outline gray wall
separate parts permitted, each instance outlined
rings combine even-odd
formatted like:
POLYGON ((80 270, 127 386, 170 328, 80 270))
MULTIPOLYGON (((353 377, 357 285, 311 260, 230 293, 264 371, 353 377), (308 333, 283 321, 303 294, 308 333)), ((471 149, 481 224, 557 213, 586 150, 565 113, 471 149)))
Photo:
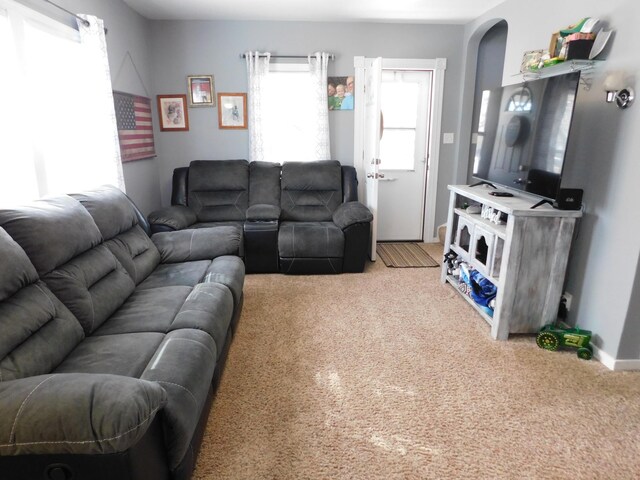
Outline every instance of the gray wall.
MULTIPOLYGON (((270 51, 275 54, 303 55, 319 50, 333 52, 337 59, 329 64, 329 75, 346 75, 354 72, 353 56, 400 58, 427 58, 446 57, 448 62, 445 80, 445 96, 442 132, 455 132, 460 99, 458 94, 461 65, 463 27, 454 25, 414 25, 354 23, 161 21, 153 23, 152 29, 154 94, 186 93, 186 74, 214 74, 217 92, 247 92, 246 62, 238 56, 248 50, 270 51)), ((171 173, 175 167, 186 165, 193 159, 248 158, 248 131, 218 130, 216 110, 211 108, 191 108, 189 112, 190 132, 156 132, 159 148, 160 181, 163 205, 169 204, 171 173)), ((353 164, 353 112, 330 111, 332 157, 346 164, 353 164)), ((452 145, 441 145, 437 222, 444 223, 446 219, 446 185, 451 182, 455 160, 452 145)), ((288 108, 294 108, 295 100, 286 103, 288 108)))
MULTIPOLYGON (((138 14, 121 0, 55 0, 59 5, 73 12, 91 14, 103 19, 108 30, 107 45, 113 89, 149 97, 154 101, 154 95, 152 91, 151 70, 150 38, 151 22, 138 14), (129 52, 131 59, 126 56, 129 52)), ((160 206, 160 190, 157 159, 146 159, 123 164, 126 189, 128 194, 145 214, 160 206)), ((69 20, 68 16, 59 12, 40 1, 24 0, 24 2, 59 18, 69 20)), ((160 150, 156 137, 156 151, 160 150)))
MULTIPOLYGON (((640 108, 637 104, 624 112, 604 102, 603 83, 608 73, 615 70, 624 70, 634 76, 640 66, 636 47, 640 42, 636 21, 640 16, 638 3, 627 0, 611 0, 606 3, 596 0, 557 2, 550 0, 542 0, 525 13, 517 0, 508 0, 465 27, 466 62, 464 94, 466 100, 472 98, 472 87, 467 79, 475 73, 472 64, 477 33, 498 19, 506 19, 509 26, 503 76, 503 84, 516 83, 523 51, 547 47, 551 32, 575 22, 583 15, 597 17, 607 22, 615 31, 613 43, 606 53, 606 59, 592 76, 592 89, 579 91, 566 172, 562 185, 585 188, 585 212, 574 241, 565 289, 575 296, 569 322, 594 331, 594 343, 607 354, 616 359, 639 359, 640 330, 637 326, 637 294, 638 260, 640 256, 640 224, 634 206, 637 197, 640 166, 637 155, 640 147, 640 108)), ((465 159, 456 172, 461 178, 467 167, 468 144, 460 143, 460 159, 465 159)), ((471 112, 463 107, 460 129, 467 132, 471 112)), ((635 78, 629 82, 635 87, 635 78)))

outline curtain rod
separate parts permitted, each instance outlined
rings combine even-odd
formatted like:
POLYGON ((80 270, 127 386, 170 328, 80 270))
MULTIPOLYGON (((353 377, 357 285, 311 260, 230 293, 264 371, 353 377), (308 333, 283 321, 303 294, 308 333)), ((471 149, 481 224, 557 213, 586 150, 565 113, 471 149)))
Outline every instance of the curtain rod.
POLYGON ((90 26, 90 22, 85 19, 82 18, 76 14, 54 3, 49 0, 42 0, 45 2, 53 6, 58 9, 63 11, 68 14, 74 17, 81 22, 86 26, 90 26))
MULTIPOLYGON (((300 58, 300 59, 304 58, 304 59, 308 58, 308 55, 271 55, 271 58, 280 58, 295 59, 300 58)), ((333 54, 329 54, 329 59, 333 60, 335 59, 335 55, 333 54)), ((244 54, 240 54, 240 58, 246 58, 246 54, 242 53, 244 54)))

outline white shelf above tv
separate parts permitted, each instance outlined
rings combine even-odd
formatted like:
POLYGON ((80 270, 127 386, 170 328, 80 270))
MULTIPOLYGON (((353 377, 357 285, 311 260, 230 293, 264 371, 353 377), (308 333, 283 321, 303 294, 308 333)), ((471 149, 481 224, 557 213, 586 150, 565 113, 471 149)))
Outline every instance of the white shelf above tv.
POLYGON ((591 83, 590 75, 601 61, 597 60, 569 60, 564 62, 554 65, 535 70, 528 71, 519 73, 513 76, 522 77, 523 81, 528 81, 556 76, 578 71, 582 72, 580 79, 581 83, 586 90, 590 89, 591 83))

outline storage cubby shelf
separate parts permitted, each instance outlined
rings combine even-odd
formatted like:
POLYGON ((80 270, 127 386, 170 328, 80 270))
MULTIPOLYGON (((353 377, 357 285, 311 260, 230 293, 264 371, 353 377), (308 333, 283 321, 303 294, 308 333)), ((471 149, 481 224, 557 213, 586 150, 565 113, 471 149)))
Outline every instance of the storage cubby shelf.
POLYGON ((464 210, 456 207, 455 212, 459 215, 468 219, 473 222, 483 225, 487 228, 495 232, 496 235, 504 240, 506 237, 506 224, 497 224, 489 220, 482 218, 480 214, 469 214, 464 210))

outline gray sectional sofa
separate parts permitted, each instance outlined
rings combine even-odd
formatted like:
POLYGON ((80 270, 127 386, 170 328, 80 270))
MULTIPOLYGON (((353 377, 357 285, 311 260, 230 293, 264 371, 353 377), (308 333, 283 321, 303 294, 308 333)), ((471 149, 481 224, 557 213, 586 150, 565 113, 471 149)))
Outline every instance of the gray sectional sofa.
POLYGON ((243 254, 248 273, 277 272, 299 274, 363 272, 368 253, 372 213, 357 200, 357 181, 355 169, 335 161, 273 163, 241 160, 203 161, 192 161, 189 166, 175 169, 173 177, 172 206, 153 212, 149 216, 152 231, 174 231, 184 229, 196 229, 222 225, 234 228, 243 239, 243 254))
POLYGON ((10 479, 186 479, 191 475, 212 397, 241 308, 245 266, 238 255, 242 240, 236 228, 228 226, 149 235, 148 225, 128 197, 115 188, 105 187, 90 192, 44 199, 20 208, 0 210, 0 477, 10 479))

